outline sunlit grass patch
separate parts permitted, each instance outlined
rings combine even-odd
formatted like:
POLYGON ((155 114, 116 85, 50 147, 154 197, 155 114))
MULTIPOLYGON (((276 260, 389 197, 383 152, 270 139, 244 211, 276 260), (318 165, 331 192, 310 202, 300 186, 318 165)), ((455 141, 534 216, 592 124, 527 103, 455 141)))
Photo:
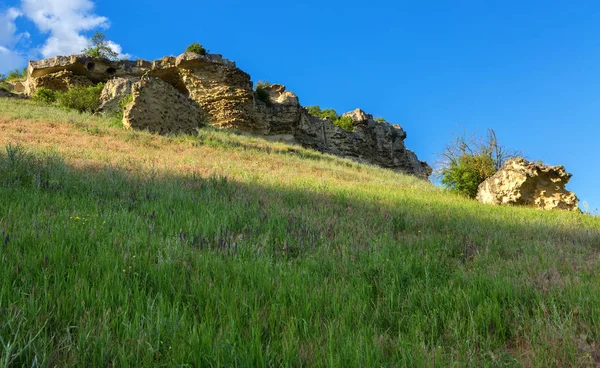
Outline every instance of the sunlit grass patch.
POLYGON ((0 310, 0 364, 6 366, 248 366, 587 366, 597 364, 600 335, 600 219, 580 214, 487 206, 443 192, 421 180, 297 147, 214 129, 201 130, 197 136, 160 136, 115 128, 109 119, 45 108, 31 102, 0 100, 0 310))

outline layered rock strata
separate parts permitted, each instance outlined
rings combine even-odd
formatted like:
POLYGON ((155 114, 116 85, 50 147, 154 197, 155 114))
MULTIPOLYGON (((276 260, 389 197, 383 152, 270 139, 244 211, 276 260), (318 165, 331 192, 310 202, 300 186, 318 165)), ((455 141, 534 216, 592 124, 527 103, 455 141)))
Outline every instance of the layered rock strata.
POLYGON ((346 114, 354 120, 354 132, 345 131, 329 120, 311 116, 300 104, 298 97, 281 85, 269 85, 261 88, 268 94, 268 99, 258 98, 249 75, 236 67, 235 63, 216 55, 202 55, 191 53, 185 53, 177 57, 166 57, 153 61, 113 61, 78 55, 29 62, 26 90, 30 95, 41 87, 64 91, 76 85, 90 85, 102 82, 107 83, 102 94, 100 113, 120 113, 119 103, 129 95, 133 95, 133 101, 125 109, 124 125, 129 128, 144 129, 160 133, 167 133, 180 131, 191 132, 203 122, 222 128, 232 128, 270 138, 278 137, 288 142, 298 144, 324 152, 414 175, 426 179, 431 173, 431 168, 411 151, 406 149, 404 142, 406 134, 401 127, 375 121, 372 116, 359 109, 346 114))

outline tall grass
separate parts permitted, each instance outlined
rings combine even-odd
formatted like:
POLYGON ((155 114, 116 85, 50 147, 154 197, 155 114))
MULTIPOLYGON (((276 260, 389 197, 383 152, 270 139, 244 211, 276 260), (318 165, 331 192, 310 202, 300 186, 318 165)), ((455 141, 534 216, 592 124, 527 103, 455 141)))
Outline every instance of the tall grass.
POLYGON ((2 366, 343 366, 592 366, 600 361, 600 275, 600 219, 571 213, 485 206, 440 191, 416 179, 305 150, 222 131, 203 130, 196 136, 157 137, 146 133, 119 131, 108 120, 39 107, 28 102, 0 100, 0 128, 5 133, 0 161, 0 360, 2 366), (147 161, 162 153, 168 157, 147 161))

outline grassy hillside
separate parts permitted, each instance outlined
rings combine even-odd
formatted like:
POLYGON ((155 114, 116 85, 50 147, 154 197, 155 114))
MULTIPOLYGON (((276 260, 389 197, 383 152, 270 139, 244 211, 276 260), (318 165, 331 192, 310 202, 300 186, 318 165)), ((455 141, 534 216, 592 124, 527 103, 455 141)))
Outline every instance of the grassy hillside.
POLYGON ((40 366, 115 367, 138 366, 341 366, 345 367, 406 366, 593 366, 600 363, 600 219, 579 214, 486 206, 442 192, 427 182, 303 149, 207 128, 195 136, 166 137, 122 130, 111 120, 40 106, 30 101, 0 100, 0 367, 40 366))

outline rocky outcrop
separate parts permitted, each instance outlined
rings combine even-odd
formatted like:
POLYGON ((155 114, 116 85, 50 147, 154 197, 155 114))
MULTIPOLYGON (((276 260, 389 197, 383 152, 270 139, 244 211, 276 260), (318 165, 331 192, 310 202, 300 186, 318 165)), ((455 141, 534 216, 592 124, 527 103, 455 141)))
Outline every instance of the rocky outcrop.
POLYGON ((300 104, 298 97, 281 85, 272 85, 261 87, 270 97, 265 101, 259 99, 248 74, 237 68, 235 64, 219 55, 201 55, 193 53, 185 53, 177 57, 166 57, 153 61, 113 61, 80 55, 29 62, 26 89, 30 95, 41 87, 64 91, 76 85, 89 85, 101 82, 106 83, 101 99, 100 113, 120 113, 119 101, 132 92, 135 101, 126 108, 124 122, 126 128, 145 129, 160 133, 179 131, 193 132, 200 121, 222 128, 232 128, 273 139, 281 140, 359 161, 426 178, 431 174, 431 168, 405 147, 404 141, 406 134, 401 127, 375 121, 372 116, 358 110, 345 114, 354 120, 354 132, 345 131, 331 122, 311 116, 300 104), (159 97, 161 93, 165 94, 164 98, 159 97))
POLYGON ((558 209, 573 211, 578 211, 578 199, 574 193, 564 189, 572 175, 566 171, 563 166, 551 166, 529 162, 522 158, 515 158, 507 161, 503 167, 495 174, 479 185, 477 198, 480 202, 501 205, 519 205, 535 207, 547 210, 558 209))
POLYGON ((72 71, 67 70, 63 70, 55 73, 42 75, 39 77, 29 79, 26 84, 26 89, 29 94, 32 94, 40 88, 45 88, 57 91, 65 92, 76 86, 90 86, 95 85, 88 77, 74 74, 72 71))
POLYGON ((203 56, 191 53, 186 53, 179 56, 176 60, 176 66, 179 70, 180 80, 180 88, 184 89, 191 99, 198 102, 207 113, 210 118, 210 124, 222 128, 234 128, 251 132, 258 132, 259 130, 255 123, 253 107, 253 94, 252 83, 248 74, 234 67, 229 67, 219 62, 207 62, 203 56))
POLYGON ((97 112, 104 114, 117 114, 121 112, 121 106, 118 105, 127 98, 127 96, 132 94, 133 84, 141 79, 140 78, 131 77, 127 78, 115 78, 108 81, 103 89, 100 99, 100 106, 97 112))
POLYGON ((262 132, 266 135, 276 135, 286 141, 298 143, 306 147, 316 149, 322 152, 344 157, 360 162, 373 164, 396 171, 413 175, 426 179, 431 175, 432 169, 427 163, 420 161, 412 151, 406 149, 404 142, 406 135, 405 131, 399 126, 377 121, 370 115, 359 109, 347 113, 342 116, 351 118, 354 122, 354 132, 349 132, 334 124, 328 119, 323 119, 309 115, 306 109, 301 106, 297 96, 281 85, 275 84, 260 87, 269 95, 269 99, 266 103, 255 97, 256 121, 261 122, 262 132))
POLYGON ((373 164, 396 171, 413 175, 426 179, 431 175, 432 169, 426 162, 420 161, 412 151, 406 149, 404 142, 406 134, 400 126, 375 121, 372 115, 366 114, 363 110, 358 109, 343 115, 351 117, 354 121, 354 132, 349 132, 335 125, 328 119, 322 119, 303 113, 300 123, 295 134, 296 139, 305 146, 312 147, 324 152, 353 159, 361 162, 373 164))
POLYGON ((164 134, 178 132, 195 133, 197 128, 203 125, 204 113, 197 103, 182 94, 169 84, 158 78, 146 77, 132 85, 132 101, 124 108, 123 124, 126 128, 131 129, 147 130, 154 133, 164 134))
POLYGON ((293 93, 286 90, 286 87, 278 84, 274 84, 259 87, 268 94, 269 100, 266 102, 262 101, 257 95, 254 96, 255 106, 255 118, 257 129, 263 134, 270 135, 293 134, 300 122, 301 117, 304 111, 300 104, 297 96, 293 93))

